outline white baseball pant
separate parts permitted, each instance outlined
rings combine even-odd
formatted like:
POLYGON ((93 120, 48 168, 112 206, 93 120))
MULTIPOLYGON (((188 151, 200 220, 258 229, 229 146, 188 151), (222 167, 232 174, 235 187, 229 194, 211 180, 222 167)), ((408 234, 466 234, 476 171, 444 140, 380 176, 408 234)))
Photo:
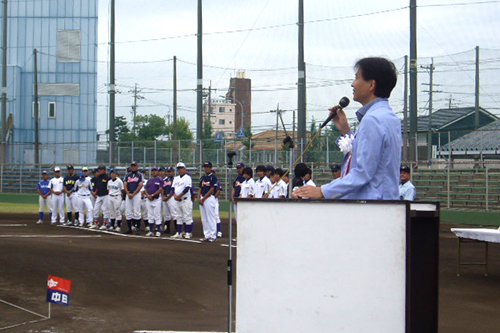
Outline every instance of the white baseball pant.
POLYGON ((182 225, 184 222, 187 226, 193 224, 192 213, 192 202, 190 197, 180 201, 175 201, 176 205, 177 223, 177 225, 182 225))
POLYGON ((172 221, 177 219, 175 209, 175 200, 172 196, 168 201, 162 201, 163 220, 166 221, 172 221))
POLYGON ((122 199, 120 206, 120 215, 116 219, 121 221, 124 213, 125 213, 126 209, 126 201, 122 199))
POLYGON ((52 207, 53 205, 52 212, 52 224, 58 223, 57 222, 57 214, 59 211, 59 220, 62 224, 65 220, 64 203, 64 197, 61 193, 60 195, 52 194, 52 207))
POLYGON ((51 195, 48 195, 45 199, 41 196, 39 196, 39 212, 44 212, 46 206, 47 207, 50 214, 52 211, 52 200, 51 195))
POLYGON ((87 220, 86 218, 87 225, 88 224, 92 224, 93 216, 93 208, 91 200, 89 196, 90 195, 79 195, 78 201, 80 202, 79 215, 79 223, 82 224, 84 223, 84 211, 86 211, 87 220))
POLYGON ((202 222, 203 225, 204 237, 208 239, 216 239, 216 219, 215 215, 216 201, 215 196, 211 195, 204 201, 203 205, 199 205, 200 209, 202 222))
POLYGON ((143 220, 148 220, 149 214, 148 216, 148 212, 149 204, 148 206, 149 199, 148 201, 147 197, 143 199, 141 199, 141 215, 143 220))
POLYGON ((129 220, 140 220, 141 218, 141 199, 140 194, 136 194, 131 200, 127 194, 126 199, 126 219, 129 220))
POLYGON ((157 226, 161 226, 162 222, 161 211, 162 206, 161 203, 162 203, 161 198, 158 198, 151 201, 147 199, 148 212, 148 216, 147 218, 149 223, 155 223, 157 226))
POLYGON ((121 195, 118 195, 114 196, 110 195, 108 201, 108 206, 110 218, 111 219, 121 220, 121 215, 120 210, 122 202, 121 195))
POLYGON ((78 198, 76 194, 74 193, 72 193, 69 197, 66 193, 65 195, 66 209, 67 213, 71 213, 73 209, 75 213, 79 212, 78 208, 79 206, 78 202, 78 198))
POLYGON ((215 198, 215 208, 214 213, 215 211, 215 217, 216 223, 221 223, 220 217, 219 214, 219 199, 217 198, 215 198))
POLYGON ((99 217, 99 212, 102 211, 104 222, 108 222, 109 220, 109 216, 108 199, 109 195, 106 195, 102 196, 97 196, 96 200, 93 213, 94 219, 94 221, 98 221, 99 217))

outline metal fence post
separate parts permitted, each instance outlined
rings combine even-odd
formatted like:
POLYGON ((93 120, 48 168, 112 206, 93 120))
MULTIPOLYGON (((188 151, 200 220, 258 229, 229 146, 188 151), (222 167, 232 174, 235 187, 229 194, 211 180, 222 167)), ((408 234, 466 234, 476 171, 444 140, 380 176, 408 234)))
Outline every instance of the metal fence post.
POLYGON ((19 193, 22 193, 22 173, 24 172, 19 172, 19 193))
POLYGON ((489 171, 487 167, 485 170, 486 189, 485 193, 486 201, 486 211, 490 210, 489 209, 489 171))
POLYGON ((1 164, 0 165, 0 193, 3 193, 3 177, 4 167, 3 163, 1 164))
POLYGON ((118 164, 121 164, 121 157, 120 155, 121 151, 121 147, 117 147, 118 155, 118 164))
POLYGON ((158 141, 154 140, 154 163, 156 166, 157 162, 157 142, 158 141))
POLYGON ((250 137, 249 142, 249 162, 251 165, 252 161, 252 140, 250 137))
POLYGON ((142 162, 146 164, 147 162, 146 151, 146 147, 144 147, 143 152, 144 157, 143 161, 145 162, 142 162))
POLYGON ((134 161, 134 141, 132 141, 131 146, 131 161, 134 161))

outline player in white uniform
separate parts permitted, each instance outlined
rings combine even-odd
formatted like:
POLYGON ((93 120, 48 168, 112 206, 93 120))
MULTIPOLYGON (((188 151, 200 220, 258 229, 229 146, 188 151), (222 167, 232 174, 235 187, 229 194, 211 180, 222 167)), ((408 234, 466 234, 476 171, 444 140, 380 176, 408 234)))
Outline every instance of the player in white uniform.
POLYGON ((145 230, 147 232, 151 231, 150 230, 148 219, 148 200, 145 193, 145 185, 147 182, 147 173, 145 169, 141 169, 140 171, 144 178, 144 185, 141 190, 140 192, 141 198, 141 215, 143 222, 144 220, 145 230))
POLYGON ((84 226, 84 211, 86 211, 87 218, 86 220, 89 227, 92 223, 93 217, 93 208, 92 203, 90 197, 91 197, 92 185, 90 180, 86 178, 85 174, 83 172, 79 174, 79 178, 75 184, 75 193, 78 197, 78 203, 80 204, 79 211, 79 226, 82 227, 84 226))
POLYGON ((121 227, 122 217, 120 210, 122 202, 122 194, 124 190, 123 182, 118 176, 115 169, 111 169, 110 172, 111 178, 108 182, 108 187, 109 195, 108 206, 110 214, 110 229, 121 233, 121 227), (112 226, 115 226, 114 230, 112 226))
POLYGON ((53 207, 52 212, 52 217, 51 222, 54 226, 57 222, 57 215, 59 211, 59 220, 62 225, 65 221, 64 212, 64 198, 63 194, 64 186, 64 181, 60 174, 60 168, 55 166, 54 173, 55 177, 50 180, 50 185, 52 196, 52 203, 53 207))
MULTIPOLYGON (((215 204, 215 215, 217 234, 217 238, 221 238, 222 237, 221 224, 219 208, 220 209, 219 201, 219 197, 222 190, 222 186, 220 180, 217 180, 216 192, 215 192, 214 196, 216 201, 215 204)), ((215 174, 215 171, 212 172, 215 174)))
POLYGON ((182 228, 184 222, 185 224, 185 233, 184 237, 188 239, 192 238, 193 223, 192 216, 192 207, 191 193, 192 181, 190 176, 186 174, 185 164, 180 161, 177 165, 177 170, 179 175, 174 178, 172 189, 174 193, 174 199, 176 203, 177 221, 177 233, 171 237, 174 238, 182 238, 182 228))
POLYGON ((288 193, 287 192, 287 184, 282 180, 280 180, 284 173, 283 169, 278 168, 276 169, 275 169, 272 176, 273 184, 272 186, 273 188, 270 193, 269 198, 286 198, 288 193))
POLYGON ((266 167, 262 165, 258 165, 256 169, 257 176, 260 178, 255 182, 254 195, 255 198, 264 198, 265 196, 270 190, 272 186, 270 179, 266 177, 265 172, 266 174, 266 167))
POLYGON ((312 171, 309 167, 308 169, 307 167, 305 176, 304 177, 303 176, 304 186, 311 186, 316 187, 316 185, 312 180, 312 171))
POLYGON ((249 167, 245 167, 243 170, 243 177, 245 178, 245 182, 244 180, 241 185, 240 198, 252 198, 254 195, 255 182, 253 178, 253 170, 249 167))

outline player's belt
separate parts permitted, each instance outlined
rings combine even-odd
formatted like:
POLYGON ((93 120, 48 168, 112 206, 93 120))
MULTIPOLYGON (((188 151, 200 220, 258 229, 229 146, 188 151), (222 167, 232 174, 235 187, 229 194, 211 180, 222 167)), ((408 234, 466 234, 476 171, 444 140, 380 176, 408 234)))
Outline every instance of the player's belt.
POLYGON ((122 195, 109 195, 112 197, 120 197, 122 195))
POLYGON ((88 195, 79 194, 77 195, 82 196, 90 196, 87 194, 88 195))

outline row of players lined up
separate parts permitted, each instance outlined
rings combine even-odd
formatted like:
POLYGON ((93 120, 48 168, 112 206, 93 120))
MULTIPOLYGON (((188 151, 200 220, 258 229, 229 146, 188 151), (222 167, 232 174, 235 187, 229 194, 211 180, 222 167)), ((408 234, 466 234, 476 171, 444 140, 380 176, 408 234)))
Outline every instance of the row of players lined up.
MULTIPOLYGON (((94 177, 88 176, 88 168, 84 168, 77 176, 72 165, 67 165, 67 175, 62 179, 60 167, 54 168, 54 178, 50 179, 47 171, 43 171, 43 178, 37 185, 40 207, 38 224, 42 224, 45 207, 49 208, 52 224, 57 224, 57 213, 61 224, 84 226, 85 214, 88 227, 120 232, 124 212, 126 217, 128 229, 124 233, 140 232, 141 216, 148 236, 161 236, 161 231, 170 234, 172 220, 177 232, 171 237, 178 238, 192 238, 192 207, 196 194, 190 175, 182 162, 177 164, 178 177, 174 177, 175 170, 171 167, 151 168, 152 178, 146 181, 146 170, 139 171, 137 163, 133 162, 123 180, 120 179, 117 171, 113 169, 107 174, 106 167, 102 165, 93 170, 94 177), (101 210, 103 215, 103 223, 99 225, 99 217, 101 210), (64 203, 66 203, 66 221, 64 214, 64 203), (75 218, 72 222, 72 211, 75 211, 75 218), (156 233, 152 233, 156 225, 156 233)), ((279 198, 287 196, 288 177, 284 177, 279 186, 273 186, 283 175, 284 171, 270 166, 257 166, 256 171, 258 177, 257 182, 253 181, 253 170, 242 163, 237 164, 238 175, 233 182, 232 197, 235 204, 238 197, 261 197, 279 198)), ((204 229, 204 240, 212 242, 221 235, 218 198, 222 190, 221 184, 216 177, 211 162, 204 162, 205 175, 200 180, 198 196, 204 229)), ((314 186, 310 170, 302 164, 295 168, 296 173, 303 173, 303 177, 294 182, 295 186, 300 186, 297 181, 314 186)), ((332 168, 332 176, 337 179, 340 175, 340 167, 335 164, 332 168)))

